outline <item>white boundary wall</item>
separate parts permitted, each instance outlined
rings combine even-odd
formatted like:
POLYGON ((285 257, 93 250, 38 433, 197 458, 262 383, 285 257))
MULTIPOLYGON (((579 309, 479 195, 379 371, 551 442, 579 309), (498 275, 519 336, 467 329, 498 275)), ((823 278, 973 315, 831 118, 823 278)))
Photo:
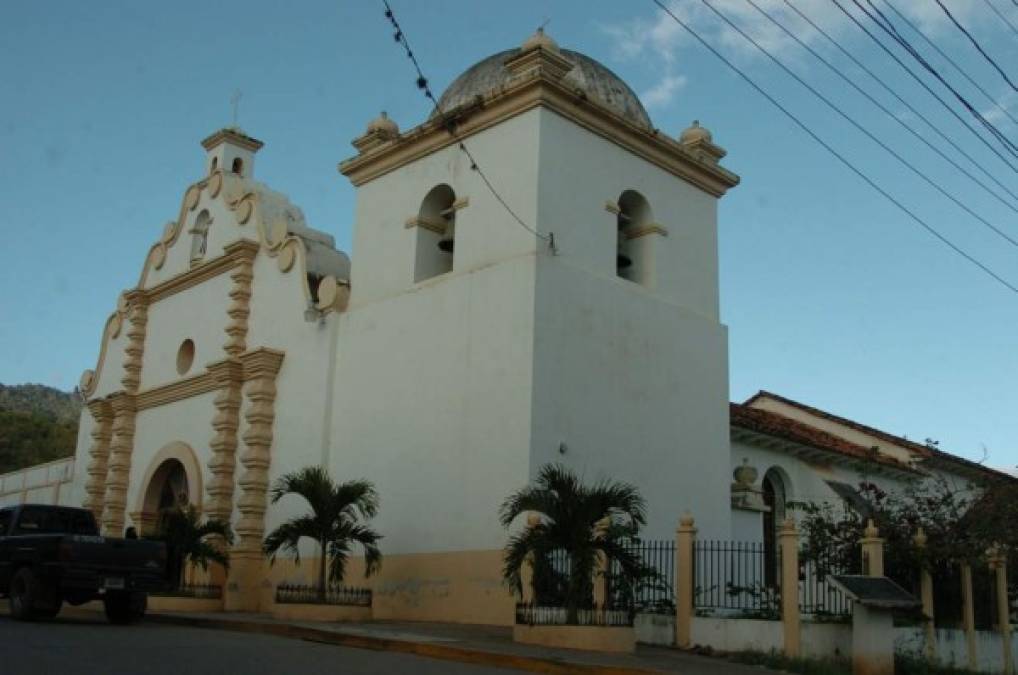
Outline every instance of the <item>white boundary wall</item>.
POLYGON ((73 479, 75 458, 72 456, 0 475, 0 507, 25 503, 60 504, 71 504, 71 492, 70 487, 73 479))

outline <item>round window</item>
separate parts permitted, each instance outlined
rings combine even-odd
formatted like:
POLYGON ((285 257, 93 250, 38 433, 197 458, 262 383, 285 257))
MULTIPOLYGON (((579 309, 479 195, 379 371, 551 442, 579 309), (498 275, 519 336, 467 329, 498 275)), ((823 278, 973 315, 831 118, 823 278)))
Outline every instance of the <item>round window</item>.
POLYGON ((178 350, 176 364, 178 374, 183 375, 189 371, 193 363, 195 350, 194 342, 190 339, 185 339, 181 344, 178 350))

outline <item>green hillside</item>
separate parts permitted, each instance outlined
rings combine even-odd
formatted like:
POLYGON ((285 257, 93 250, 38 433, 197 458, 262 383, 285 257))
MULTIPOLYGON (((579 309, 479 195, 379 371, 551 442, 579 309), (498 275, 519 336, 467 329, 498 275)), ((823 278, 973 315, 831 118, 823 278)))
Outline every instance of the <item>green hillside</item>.
POLYGON ((75 449, 81 403, 77 395, 42 385, 32 384, 8 386, 0 383, 0 474, 28 466, 72 455, 75 449))

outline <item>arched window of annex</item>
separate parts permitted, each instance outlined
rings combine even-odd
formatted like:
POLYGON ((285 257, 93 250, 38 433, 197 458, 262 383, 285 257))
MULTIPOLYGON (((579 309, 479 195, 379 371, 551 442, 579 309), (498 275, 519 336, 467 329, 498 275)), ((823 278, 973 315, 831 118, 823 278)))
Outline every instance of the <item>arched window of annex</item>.
POLYGON ((654 222, 649 202, 639 192, 629 189, 622 193, 618 201, 616 250, 616 274, 620 277, 647 286, 651 286, 651 260, 648 250, 650 239, 644 235, 647 231, 647 227, 654 222))
POLYGON ((231 169, 233 174, 242 175, 243 173, 243 159, 238 157, 233 159, 232 165, 231 169))
POLYGON ((190 258, 192 263, 202 260, 206 253, 209 228, 212 223, 212 218, 207 209, 203 209, 197 216, 194 225, 190 231, 192 237, 190 258))
POLYGON ((769 587, 777 587, 779 582, 778 563, 779 559, 778 544, 778 533, 787 515, 787 505, 789 497, 788 483, 784 473, 776 467, 771 467, 765 474, 762 482, 763 500, 767 510, 763 515, 763 531, 765 583, 769 587))
POLYGON ((431 189, 421 203, 417 217, 411 221, 416 226, 415 243, 414 282, 419 282, 452 271, 454 266, 454 254, 456 242, 456 194, 448 184, 441 184, 431 189))

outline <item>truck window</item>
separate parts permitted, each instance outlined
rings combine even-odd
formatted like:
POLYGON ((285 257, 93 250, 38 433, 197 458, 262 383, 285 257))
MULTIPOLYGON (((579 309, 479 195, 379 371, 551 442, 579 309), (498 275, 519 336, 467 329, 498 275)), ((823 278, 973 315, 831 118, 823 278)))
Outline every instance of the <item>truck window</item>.
POLYGON ((22 509, 16 528, 17 534, 53 534, 58 533, 92 535, 96 534, 96 526, 91 513, 84 510, 64 508, 43 507, 35 508, 30 507, 22 509))
POLYGON ((12 510, 8 509, 0 510, 0 536, 6 535, 9 527, 12 515, 12 510))

